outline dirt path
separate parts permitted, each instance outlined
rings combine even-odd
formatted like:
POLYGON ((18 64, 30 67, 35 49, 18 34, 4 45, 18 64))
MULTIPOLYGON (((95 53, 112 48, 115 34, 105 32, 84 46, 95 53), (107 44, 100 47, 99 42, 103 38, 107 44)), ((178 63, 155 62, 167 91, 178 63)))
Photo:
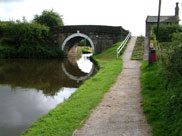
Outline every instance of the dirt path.
POLYGON ((74 132, 73 136, 151 136, 151 128, 146 122, 145 116, 143 115, 141 105, 141 96, 140 91, 141 89, 139 77, 140 75, 140 62, 136 61, 131 61, 130 58, 134 45, 136 41, 136 37, 132 37, 122 58, 123 60, 123 70, 120 74, 117 80, 117 81, 107 94, 106 93, 102 101, 92 112, 89 118, 81 129, 74 132))

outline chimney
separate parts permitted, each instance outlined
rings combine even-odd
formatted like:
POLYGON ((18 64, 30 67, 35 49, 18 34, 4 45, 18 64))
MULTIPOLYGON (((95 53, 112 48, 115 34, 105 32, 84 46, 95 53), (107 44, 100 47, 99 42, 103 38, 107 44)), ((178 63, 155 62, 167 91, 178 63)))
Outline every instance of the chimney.
POLYGON ((179 16, 179 8, 178 4, 180 3, 176 3, 175 12, 175 16, 179 16))

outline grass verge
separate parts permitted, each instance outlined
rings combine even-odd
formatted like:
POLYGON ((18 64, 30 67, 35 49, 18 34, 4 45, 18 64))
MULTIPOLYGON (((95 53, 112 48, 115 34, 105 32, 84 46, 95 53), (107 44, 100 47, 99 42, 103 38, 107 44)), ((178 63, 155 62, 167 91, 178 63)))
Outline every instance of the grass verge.
POLYGON ((137 38, 134 49, 132 53, 131 60, 143 60, 144 48, 144 37, 142 36, 138 37, 137 38))
POLYGON ((182 90, 181 83, 179 86, 177 82, 175 83, 167 83, 166 76, 165 78, 165 73, 160 63, 154 63, 148 66, 148 62, 144 62, 141 68, 142 72, 141 79, 142 87, 142 91, 143 101, 142 99, 143 110, 146 116, 148 123, 152 126, 152 130, 153 136, 182 136, 182 110, 181 112, 182 106, 182 97, 181 88, 182 90))
POLYGON ((116 57, 116 50, 120 43, 117 43, 107 50, 102 53, 93 57, 98 62, 100 69, 97 74, 86 81, 85 82, 70 98, 63 103, 59 104, 56 108, 52 110, 45 115, 42 116, 34 123, 32 125, 29 129, 22 134, 22 136, 71 136, 74 130, 81 127, 84 121, 89 117, 90 111, 100 103, 103 97, 105 92, 107 92, 116 80, 119 73, 121 72, 122 68, 122 62, 120 58, 118 60, 116 57))

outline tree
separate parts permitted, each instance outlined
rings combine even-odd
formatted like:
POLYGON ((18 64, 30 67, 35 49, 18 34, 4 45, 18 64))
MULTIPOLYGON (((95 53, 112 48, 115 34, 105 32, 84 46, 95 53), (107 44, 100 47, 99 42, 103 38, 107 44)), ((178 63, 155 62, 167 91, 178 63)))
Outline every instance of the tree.
POLYGON ((39 23, 39 24, 44 25, 50 27, 58 26, 62 26, 64 25, 63 21, 61 17, 58 13, 53 11, 54 10, 44 10, 41 15, 36 15, 34 16, 34 20, 32 21, 39 23))

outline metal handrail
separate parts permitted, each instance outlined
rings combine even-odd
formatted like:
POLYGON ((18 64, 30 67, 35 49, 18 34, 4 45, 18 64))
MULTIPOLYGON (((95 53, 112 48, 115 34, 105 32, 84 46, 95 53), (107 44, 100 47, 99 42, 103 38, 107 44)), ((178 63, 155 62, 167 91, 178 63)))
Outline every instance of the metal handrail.
POLYGON ((119 54, 122 50, 128 41, 131 36, 131 33, 129 32, 125 39, 117 49, 117 59, 119 55, 119 54))

